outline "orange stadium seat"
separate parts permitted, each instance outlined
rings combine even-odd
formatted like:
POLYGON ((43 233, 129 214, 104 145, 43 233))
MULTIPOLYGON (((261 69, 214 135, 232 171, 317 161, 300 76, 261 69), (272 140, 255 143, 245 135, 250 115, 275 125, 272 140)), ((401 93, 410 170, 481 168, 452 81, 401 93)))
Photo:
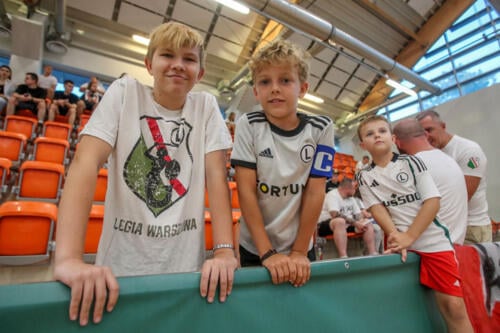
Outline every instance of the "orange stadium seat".
POLYGON ((55 163, 38 161, 26 161, 21 164, 18 185, 14 187, 12 192, 16 194, 16 200, 31 200, 57 202, 59 200, 63 183, 65 170, 63 165, 55 163))
POLYGON ((238 223, 241 216, 240 206, 239 202, 239 198, 237 188, 236 182, 230 180, 229 185, 231 193, 231 202, 232 214, 233 224, 237 224, 238 223))
POLYGON ((95 256, 97 252, 99 242, 102 231, 103 222, 104 214, 104 205, 92 205, 87 226, 86 236, 84 246, 84 261, 91 263, 95 261, 95 256))
POLYGON ((95 189, 93 201, 103 203, 105 199, 107 188, 108 174, 108 170, 102 167, 99 171, 96 185, 96 189, 95 189))
POLYGON ((90 118, 90 115, 88 114, 81 114, 80 117, 80 124, 78 124, 82 127, 86 125, 90 118))
POLYGON ((16 110, 16 115, 24 117, 32 118, 37 119, 37 117, 31 110, 27 109, 16 110))
POLYGON ((68 123, 69 120, 69 116, 67 115, 58 115, 60 114, 56 115, 54 121, 57 122, 64 123, 68 123))
POLYGON ((23 201, 8 201, 0 205, 0 265, 24 265, 37 263, 48 260, 50 256, 52 236, 54 232, 57 215, 57 206, 51 203, 23 201))
POLYGON ((49 137, 37 137, 34 142, 33 156, 32 160, 41 161, 56 163, 65 165, 68 164, 67 156, 70 146, 69 142, 65 140, 49 137))
POLYGON ((13 164, 19 165, 24 158, 24 153, 27 142, 26 136, 20 133, 5 131, 0 131, 0 157, 6 158, 12 161, 13 164))
POLYGON ((1 182, 0 187, 0 193, 6 193, 8 189, 8 184, 10 173, 10 169, 12 165, 12 163, 9 159, 0 157, 0 178, 1 182))
POLYGON ((52 121, 47 121, 44 123, 43 132, 42 136, 62 139, 68 141, 70 140, 71 133, 72 129, 71 125, 67 124, 68 123, 63 123, 52 121))
POLYGON ((35 137, 36 133, 37 120, 29 117, 14 115, 7 115, 5 118, 5 122, 4 127, 5 131, 13 132, 23 134, 29 141, 35 137))

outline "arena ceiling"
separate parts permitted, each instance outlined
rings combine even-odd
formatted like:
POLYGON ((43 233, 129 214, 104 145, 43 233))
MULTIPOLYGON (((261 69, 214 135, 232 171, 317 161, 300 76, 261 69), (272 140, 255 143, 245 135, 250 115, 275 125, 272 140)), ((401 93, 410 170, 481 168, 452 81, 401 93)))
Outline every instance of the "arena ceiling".
MULTIPOLYGON (((238 109, 245 111, 254 104, 248 84, 247 62, 255 51, 268 41, 279 37, 288 39, 308 49, 312 56, 310 67, 310 93, 323 99, 323 104, 305 101, 299 104, 302 111, 328 115, 336 121, 337 125, 371 111, 387 101, 392 89, 385 84, 385 74, 399 81, 405 76, 384 66, 380 59, 393 61, 404 69, 411 68, 434 42, 475 1, 471 0, 291 0, 242 0, 238 2, 251 8, 248 14, 242 14, 214 0, 41 0, 36 8, 45 11, 56 19, 64 15, 64 32, 70 35, 69 42, 71 46, 87 50, 125 61, 142 63, 146 48, 131 39, 133 33, 146 37, 151 29, 164 22, 171 20, 182 22, 196 29, 204 36, 207 53, 207 71, 202 83, 218 90, 220 103, 230 106, 235 103, 238 109), (328 29, 331 25, 336 35, 322 36, 321 28, 328 29), (65 11, 61 14, 61 3, 65 11)), ((9 12, 18 16, 24 1, 1 0, 9 12)), ((416 89, 427 90, 425 86, 417 84, 416 89)))

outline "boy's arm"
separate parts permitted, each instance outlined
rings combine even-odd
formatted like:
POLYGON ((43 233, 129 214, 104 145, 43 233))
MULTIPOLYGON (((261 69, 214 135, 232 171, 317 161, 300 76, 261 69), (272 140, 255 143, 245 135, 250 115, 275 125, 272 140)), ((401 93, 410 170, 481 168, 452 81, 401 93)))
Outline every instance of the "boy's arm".
POLYGON ((321 177, 318 178, 312 177, 309 178, 303 193, 301 204, 299 226, 295 240, 291 250, 290 257, 295 264, 297 271, 295 281, 291 280, 292 284, 297 287, 305 284, 310 279, 310 262, 307 256, 308 248, 319 218, 325 197, 325 178, 321 177))
MULTIPOLYGON (((420 237, 420 236, 427 228, 432 222, 436 216, 439 210, 440 206, 440 197, 433 197, 424 201, 417 215, 408 229, 405 234, 407 235, 406 240, 400 240, 398 246, 403 246, 408 247, 420 237)), ((388 241, 391 242, 391 237, 389 237, 388 241)))
MULTIPOLYGON (((256 184, 257 184, 257 176, 255 170, 246 167, 236 166, 236 171, 235 176, 238 186, 237 186, 240 205, 242 214, 247 227, 251 235, 252 239, 260 257, 274 249, 265 229, 262 213, 258 204, 256 184)), ((288 256, 277 253, 266 258, 261 264, 268 269, 274 284, 278 284, 289 281, 291 276, 295 281, 296 271, 295 266, 290 261, 288 256)))
POLYGON ((109 267, 101 267, 84 263, 82 258, 88 218, 92 203, 99 168, 104 164, 112 149, 109 144, 97 138, 90 136, 83 136, 68 172, 62 197, 59 205, 57 226, 54 277, 71 288, 71 297, 69 315, 71 320, 80 319, 80 324, 85 326, 88 322, 89 312, 93 301, 94 305, 93 319, 94 323, 100 322, 107 298, 106 311, 111 311, 117 302, 119 286, 109 267))
POLYGON ((273 248, 273 246, 265 230, 263 218, 258 203, 256 188, 257 181, 256 178, 256 171, 253 169, 237 166, 235 168, 235 177, 238 185, 237 187, 239 200, 242 214, 249 230, 256 248, 257 248, 259 257, 260 257, 273 248))
MULTIPOLYGON (((232 219, 230 201, 230 194, 226 177, 226 150, 216 150, 205 155, 205 168, 206 184, 209 198, 213 198, 210 202, 210 212, 212 219, 212 225, 214 245, 227 244, 233 244, 232 219)), ((201 269, 200 292, 202 297, 207 297, 208 302, 213 302, 218 282, 220 286, 219 295, 220 302, 224 302, 227 296, 231 293, 234 277, 234 272, 237 267, 237 261, 235 257, 235 250, 228 248, 219 248, 214 253, 214 258, 206 261, 201 269)))
POLYGON ((307 257, 308 248, 315 229, 321 212, 325 196, 325 178, 309 178, 302 196, 299 227, 295 241, 292 248, 292 252, 297 252, 307 257))
MULTIPOLYGON (((382 229, 385 235, 391 236, 398 235, 400 232, 396 228, 388 211, 383 204, 375 204, 368 209, 372 216, 377 222, 382 229)), ((401 259, 404 263, 406 260, 407 254, 405 249, 398 251, 392 248, 391 249, 391 245, 388 240, 387 245, 388 248, 384 251, 385 254, 392 253, 401 252, 401 259)))
POLYGON ((393 232, 397 231, 397 230, 388 211, 383 204, 375 204, 369 208, 369 211, 374 219, 375 219, 386 235, 390 235, 393 232))

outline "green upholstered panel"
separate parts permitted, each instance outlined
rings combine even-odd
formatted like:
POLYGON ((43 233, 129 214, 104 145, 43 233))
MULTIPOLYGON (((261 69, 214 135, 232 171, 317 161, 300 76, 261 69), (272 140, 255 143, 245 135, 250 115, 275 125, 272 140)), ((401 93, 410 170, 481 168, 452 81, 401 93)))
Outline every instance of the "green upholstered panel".
POLYGON ((119 278, 121 292, 119 302, 112 313, 105 315, 101 323, 83 328, 68 319, 69 289, 58 282, 0 286, 0 331, 5 332, 72 332, 84 330, 94 332, 214 332, 220 333, 269 332, 302 332, 306 333, 319 332, 371 332, 440 333, 446 331, 431 292, 419 284, 419 257, 410 253, 407 263, 402 264, 398 255, 316 262, 312 266, 312 278, 308 284, 297 289, 287 284, 274 286, 264 268, 251 268, 241 269, 236 272, 233 293, 224 304, 217 303, 209 304, 199 296, 199 273, 193 273, 119 278))

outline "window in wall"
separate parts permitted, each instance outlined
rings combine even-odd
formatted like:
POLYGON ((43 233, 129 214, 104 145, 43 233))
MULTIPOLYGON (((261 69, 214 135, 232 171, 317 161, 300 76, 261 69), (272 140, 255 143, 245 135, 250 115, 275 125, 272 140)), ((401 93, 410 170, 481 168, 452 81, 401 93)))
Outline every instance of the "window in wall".
POLYGON ((421 58, 412 69, 438 86, 442 89, 442 93, 436 96, 424 91, 419 93, 419 99, 406 98, 395 102, 379 110, 380 115, 386 113, 391 121, 403 118, 419 111, 427 109, 500 82, 500 43, 498 39, 500 18, 498 14, 489 4, 487 0, 477 0, 429 49, 426 55, 421 58))
MULTIPOLYGON (((89 80, 89 76, 84 76, 56 69, 53 69, 53 74, 58 80, 58 85, 56 86, 56 90, 64 90, 63 82, 66 80, 70 80, 74 82, 75 86, 73 90, 73 93, 80 97, 84 94, 79 90, 80 85, 87 83, 89 80)), ((106 90, 110 86, 106 83, 100 82, 106 90)))
POLYGON ((403 109, 389 113, 389 121, 393 122, 411 115, 418 112, 418 105, 414 103, 403 109))

